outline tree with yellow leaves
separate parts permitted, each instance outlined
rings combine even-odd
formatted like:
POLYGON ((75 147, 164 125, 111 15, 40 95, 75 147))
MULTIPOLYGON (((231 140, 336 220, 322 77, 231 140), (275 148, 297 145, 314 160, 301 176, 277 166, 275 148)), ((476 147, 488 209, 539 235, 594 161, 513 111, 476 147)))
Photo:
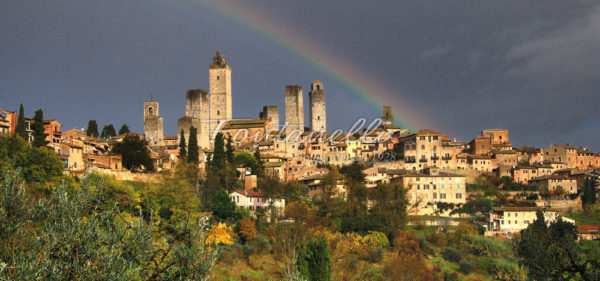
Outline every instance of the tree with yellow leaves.
POLYGON ((228 245, 232 245, 234 241, 233 240, 233 232, 232 228, 228 226, 224 223, 219 223, 210 228, 210 229, 205 240, 205 245, 212 245, 217 246, 221 244, 228 245))

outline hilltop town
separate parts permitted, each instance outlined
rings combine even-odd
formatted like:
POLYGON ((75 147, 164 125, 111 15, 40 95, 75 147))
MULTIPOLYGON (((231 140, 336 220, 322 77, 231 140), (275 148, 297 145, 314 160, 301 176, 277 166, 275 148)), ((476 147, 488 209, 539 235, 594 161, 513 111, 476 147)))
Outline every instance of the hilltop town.
MULTIPOLYGON (((303 190, 302 200, 318 202, 332 197, 349 204, 357 200, 353 172, 371 195, 383 186, 400 186, 406 191, 406 214, 412 224, 433 224, 440 232, 446 226, 456 227, 462 219, 471 218, 483 235, 510 239, 535 222, 539 210, 548 223, 566 222, 578 226, 578 240, 599 239, 600 221, 586 219, 582 213, 588 202, 595 202, 600 172, 600 153, 566 144, 557 144, 546 147, 515 147, 510 140, 509 131, 504 129, 484 129, 470 140, 461 141, 441 132, 425 128, 413 131, 395 125, 391 106, 383 106, 381 116, 370 125, 365 121, 349 131, 327 131, 326 85, 317 80, 310 85, 308 95, 309 116, 306 122, 304 116, 304 94, 302 85, 287 85, 284 90, 284 116, 280 117, 276 99, 269 102, 254 118, 236 118, 232 109, 231 66, 218 50, 209 67, 209 89, 190 89, 185 94, 185 115, 177 119, 177 136, 164 136, 164 127, 176 124, 164 124, 159 109, 159 100, 150 100, 143 103, 144 132, 135 133, 123 127, 118 135, 112 125, 100 135, 97 128, 63 130, 60 120, 43 119, 43 133, 45 143, 62 161, 65 175, 83 178, 91 173, 108 175, 117 180, 147 183, 161 180, 161 175, 177 170, 181 162, 192 163, 199 179, 200 188, 209 188, 211 176, 217 181, 232 176, 235 182, 221 185, 237 208, 245 209, 254 220, 262 216, 269 221, 293 221, 304 212, 296 197, 269 189, 275 182, 284 183, 303 190), (128 155, 114 148, 133 139, 141 140, 150 162, 132 165, 128 155), (215 157, 225 152, 231 154, 226 162, 234 166, 232 174, 227 174, 227 166, 215 162, 215 157), (216 176, 210 173, 226 171, 216 176)), ((19 111, 2 109, 0 113, 1 134, 10 135, 18 131, 19 111)), ((24 118, 24 139, 29 143, 35 142, 35 118, 24 118)), ((368 195, 364 206, 370 210, 378 208, 379 200, 368 195)))

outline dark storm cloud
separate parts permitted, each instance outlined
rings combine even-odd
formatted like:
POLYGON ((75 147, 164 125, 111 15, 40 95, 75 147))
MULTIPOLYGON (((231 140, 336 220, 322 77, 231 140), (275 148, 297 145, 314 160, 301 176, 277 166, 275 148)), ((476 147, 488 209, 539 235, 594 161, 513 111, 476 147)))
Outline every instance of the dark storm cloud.
MULTIPOLYGON (((387 1, 258 0, 248 2, 273 22, 297 30, 309 43, 336 54, 387 88, 397 99, 410 105, 433 122, 428 126, 467 142, 484 128, 505 128, 511 130, 511 140, 516 144, 545 146, 551 143, 572 143, 600 151, 600 115, 597 106, 600 101, 600 57, 596 54, 600 47, 600 7, 596 1, 554 0, 517 1, 468 0, 458 1, 387 1)), ((60 119, 67 129, 84 126, 93 117, 101 123, 130 124, 137 132, 142 130, 141 104, 152 95, 160 102, 160 113, 165 119, 166 134, 176 135, 176 119, 183 115, 185 89, 208 87, 208 65, 216 48, 220 49, 233 67, 233 106, 235 117, 255 117, 264 104, 279 104, 283 109, 283 89, 286 84, 297 83, 308 89, 311 82, 319 78, 327 91, 329 128, 348 128, 357 115, 373 117, 381 113, 350 96, 342 86, 327 80, 324 74, 239 24, 192 1, 174 0, 131 0, 77 1, 6 0, 0 3, 0 39, 0 108, 15 109, 24 101, 29 115, 38 108, 44 108, 48 117, 60 119)))

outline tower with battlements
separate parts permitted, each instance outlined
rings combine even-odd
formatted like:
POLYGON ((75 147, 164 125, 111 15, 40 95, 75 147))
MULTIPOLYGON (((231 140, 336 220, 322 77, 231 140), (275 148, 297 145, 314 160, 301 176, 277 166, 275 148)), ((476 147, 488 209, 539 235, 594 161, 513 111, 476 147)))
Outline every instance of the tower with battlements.
POLYGON ((304 118, 303 101, 303 97, 302 87, 298 85, 286 85, 285 102, 285 122, 287 123, 287 127, 285 129, 285 134, 287 135, 293 131, 298 130, 301 134, 304 130, 304 118))
POLYGON ((271 131, 276 132, 280 131, 279 130, 279 107, 276 105, 267 105, 263 107, 263 111, 259 114, 261 119, 269 120, 271 127, 271 131))
POLYGON ((326 107, 326 101, 325 92, 322 83, 316 79, 311 86, 311 90, 309 93, 310 115, 310 126, 312 131, 319 132, 327 132, 326 107))

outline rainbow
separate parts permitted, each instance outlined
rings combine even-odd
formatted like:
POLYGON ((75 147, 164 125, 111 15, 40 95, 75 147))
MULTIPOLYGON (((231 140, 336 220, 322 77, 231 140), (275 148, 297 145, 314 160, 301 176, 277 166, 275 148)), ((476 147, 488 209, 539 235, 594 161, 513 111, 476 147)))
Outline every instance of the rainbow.
POLYGON ((237 1, 228 1, 186 0, 192 3, 197 3, 245 29, 272 42, 284 51, 293 57, 297 57, 320 73, 340 86, 354 96, 380 111, 382 105, 391 105, 396 123, 402 127, 412 129, 424 128, 432 124, 423 115, 416 112, 415 108, 401 101, 398 97, 393 95, 394 91, 385 88, 384 84, 361 72, 361 68, 351 64, 337 55, 334 50, 328 50, 313 40, 293 29, 279 24, 275 24, 269 21, 269 16, 249 5, 242 5, 237 1))

